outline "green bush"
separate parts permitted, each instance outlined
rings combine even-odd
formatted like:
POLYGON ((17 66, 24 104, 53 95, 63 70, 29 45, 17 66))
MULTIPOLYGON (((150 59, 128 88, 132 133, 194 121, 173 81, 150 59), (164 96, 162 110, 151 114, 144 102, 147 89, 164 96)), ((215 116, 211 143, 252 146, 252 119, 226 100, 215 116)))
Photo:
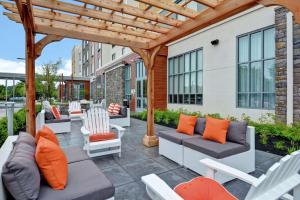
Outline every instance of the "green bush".
MULTIPOLYGON (((255 126, 255 131, 258 137, 261 144, 266 145, 270 142, 272 138, 276 137, 283 141, 273 142, 274 149, 285 151, 289 153, 294 151, 300 149, 300 122, 294 124, 290 126, 276 121, 274 114, 268 114, 264 115, 257 121, 251 120, 249 116, 242 114, 242 120, 246 121, 250 126, 255 126), (290 140, 291 144, 288 144, 290 140)), ((222 116, 218 113, 208 114, 204 115, 199 112, 189 112, 183 109, 181 109, 176 111, 172 110, 168 110, 164 111, 156 110, 154 116, 155 123, 156 123, 171 127, 177 127, 179 120, 180 113, 185 113, 183 114, 190 115, 200 117, 210 116, 215 118, 222 119, 222 116)), ((140 113, 133 113, 131 117, 143 120, 147 120, 147 111, 140 113)), ((236 117, 228 116, 225 118, 231 121, 237 121, 238 119, 236 117)))
MULTIPOLYGON (((14 112, 13 118, 14 116, 13 123, 14 127, 13 128, 14 134, 18 134, 20 130, 25 129, 26 125, 26 113, 25 108, 23 108, 21 109, 15 113, 14 112)), ((8 136, 7 131, 7 119, 8 118, 4 117, 0 119, 0 148, 8 136)), ((36 113, 40 112, 41 110, 41 105, 36 105, 36 113)))

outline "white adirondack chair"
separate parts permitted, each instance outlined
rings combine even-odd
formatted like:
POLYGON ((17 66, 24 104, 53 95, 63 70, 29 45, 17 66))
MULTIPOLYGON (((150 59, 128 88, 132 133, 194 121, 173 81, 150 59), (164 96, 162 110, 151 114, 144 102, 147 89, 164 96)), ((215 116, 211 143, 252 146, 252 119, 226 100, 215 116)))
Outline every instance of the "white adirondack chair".
POLYGON ((79 120, 82 116, 82 111, 80 103, 76 101, 71 101, 73 102, 69 102, 69 108, 68 113, 69 111, 69 116, 71 119, 75 118, 79 118, 79 120))
POLYGON ((83 114, 83 126, 81 129, 81 131, 84 136, 84 150, 86 150, 89 156, 92 157, 105 155, 118 153, 121 158, 121 137, 123 136, 125 129, 119 126, 115 125, 109 123, 109 117, 108 112, 101 108, 92 108, 83 114), (93 134, 98 134, 111 132, 111 129, 117 129, 117 138, 109 140, 94 142, 90 142, 89 136, 93 134))
MULTIPOLYGON (((213 179, 216 172, 218 171, 228 175, 232 176, 245 182, 251 185, 251 187, 245 199, 248 200, 274 200, 279 199, 292 200, 300 200, 300 177, 299 173, 300 167, 300 151, 296 151, 290 155, 285 156, 281 160, 270 167, 267 173, 257 178, 233 168, 210 159, 204 159, 200 161, 203 165, 207 166, 207 172, 206 177, 213 179), (293 189, 293 196, 287 193, 293 189)), ((183 200, 183 198, 178 195, 162 180, 158 176, 154 174, 150 174, 142 177, 142 181, 146 184, 146 188, 147 192, 151 199, 156 200, 183 200)))

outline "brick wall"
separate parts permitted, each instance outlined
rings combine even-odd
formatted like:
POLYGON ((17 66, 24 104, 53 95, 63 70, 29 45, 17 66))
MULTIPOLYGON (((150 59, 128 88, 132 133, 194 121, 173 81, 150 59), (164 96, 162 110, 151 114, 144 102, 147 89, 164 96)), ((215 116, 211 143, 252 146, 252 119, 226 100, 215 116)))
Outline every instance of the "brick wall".
POLYGON ((125 90, 124 81, 124 67, 119 67, 110 71, 106 72, 106 102, 107 106, 111 103, 119 103, 117 104, 123 105, 123 100, 125 96, 125 93, 124 88, 125 90))
POLYGON ((296 24, 295 22, 294 27, 294 122, 299 122, 300 120, 300 24, 296 24))
POLYGON ((287 54, 286 55, 287 49, 286 51, 287 46, 286 39, 286 16, 287 10, 284 8, 279 8, 275 10, 276 13, 275 18, 276 40, 276 73, 275 82, 276 80, 275 93, 276 97, 275 102, 275 112, 277 120, 286 123, 287 105, 287 73, 286 75, 287 69, 287 62, 286 58, 287 54))

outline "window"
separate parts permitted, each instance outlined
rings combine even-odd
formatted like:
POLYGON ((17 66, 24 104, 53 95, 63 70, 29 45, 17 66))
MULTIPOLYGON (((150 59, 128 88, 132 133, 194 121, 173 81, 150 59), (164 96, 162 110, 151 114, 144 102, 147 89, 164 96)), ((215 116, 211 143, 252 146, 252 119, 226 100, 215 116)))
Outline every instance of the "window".
POLYGON ((116 57, 116 54, 114 52, 112 55, 112 59, 113 61, 116 57))
POLYGON ((131 98, 131 67, 130 65, 126 65, 125 68, 125 79, 124 77, 125 83, 125 99, 130 100, 131 98))
POLYGON ((238 78, 237 85, 237 106, 243 108, 271 109, 275 109, 275 28, 268 28, 238 37, 238 59, 237 74, 238 78))
POLYGON ((186 53, 169 59, 168 72, 168 99, 169 103, 182 104, 195 104, 202 105, 203 101, 203 51, 202 49, 198 49, 191 52, 186 53))
POLYGON ((126 50, 124 46, 122 49, 122 55, 126 54, 125 53, 125 49, 126 50))

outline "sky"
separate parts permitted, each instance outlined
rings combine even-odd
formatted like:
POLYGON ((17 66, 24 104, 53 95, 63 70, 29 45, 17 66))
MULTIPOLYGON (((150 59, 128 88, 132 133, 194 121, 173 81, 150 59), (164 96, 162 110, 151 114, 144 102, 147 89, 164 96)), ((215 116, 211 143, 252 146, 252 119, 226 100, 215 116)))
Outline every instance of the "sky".
MULTIPOLYGON (((6 16, 3 15, 3 12, 8 12, 0 5, 0 72, 25 73, 25 65, 24 60, 19 60, 16 58, 25 58, 25 35, 24 30, 22 24, 18 24, 14 22, 9 20, 6 16)), ((62 67, 58 71, 59 74, 70 75, 71 73, 71 55, 73 46, 76 45, 81 44, 80 40, 67 39, 63 39, 62 41, 52 43, 45 47, 43 51, 41 56, 36 60, 36 72, 38 72, 41 65, 46 64, 44 63, 54 62, 62 58, 63 63, 62 67)), ((36 41, 43 37, 41 35, 36 35, 36 41)), ((0 81, 0 84, 4 82, 0 81)))

